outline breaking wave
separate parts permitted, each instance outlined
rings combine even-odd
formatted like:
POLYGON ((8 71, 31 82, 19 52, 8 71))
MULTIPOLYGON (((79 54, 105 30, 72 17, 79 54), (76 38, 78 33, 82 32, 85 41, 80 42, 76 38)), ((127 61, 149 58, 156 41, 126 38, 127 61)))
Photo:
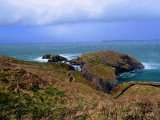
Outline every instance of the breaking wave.
POLYGON ((143 63, 143 64, 145 68, 145 70, 150 70, 159 69, 160 68, 160 64, 154 63, 143 63))
MULTIPOLYGON (((62 56, 68 59, 69 60, 75 59, 76 58, 82 55, 79 53, 76 54, 59 54, 62 56)), ((33 60, 33 61, 40 62, 48 62, 48 59, 42 59, 42 55, 41 57, 38 57, 33 60)))
POLYGON ((82 55, 79 53, 75 53, 77 54, 59 54, 62 56, 68 59, 69 60, 75 59, 76 58, 82 55))
POLYGON ((39 57, 35 59, 32 61, 41 62, 48 62, 48 59, 42 59, 42 57, 39 57))

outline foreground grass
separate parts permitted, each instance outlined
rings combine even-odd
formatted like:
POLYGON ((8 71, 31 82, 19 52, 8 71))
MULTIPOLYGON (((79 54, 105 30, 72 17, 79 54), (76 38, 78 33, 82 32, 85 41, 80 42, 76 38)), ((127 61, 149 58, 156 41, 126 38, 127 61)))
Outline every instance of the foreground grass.
MULTIPOLYGON (((74 71, 68 70, 68 66, 64 64, 55 64, 41 63, 20 61, 13 59, 5 57, 0 57, 0 120, 62 120, 160 120, 160 85, 157 83, 141 83, 131 82, 122 84, 117 86, 112 92, 112 94, 108 94, 97 90, 96 86, 94 86, 91 82, 84 78, 82 73, 74 71)), ((92 72, 97 75, 98 73, 93 68, 92 72)), ((103 66, 101 66, 96 69, 100 71, 103 66)), ((105 72, 101 72, 105 76, 105 72)), ((107 69, 103 69, 104 71, 107 69)))
POLYGON ((38 120, 43 118, 54 119, 61 119, 65 116, 67 112, 67 108, 64 105, 64 98, 63 100, 64 93, 61 91, 55 88, 46 88, 45 90, 43 89, 36 90, 32 91, 28 91, 30 92, 30 96, 29 94, 15 93, 8 91, 1 90, 0 93, 0 112, 0 119, 6 120, 15 119, 31 119, 38 120))

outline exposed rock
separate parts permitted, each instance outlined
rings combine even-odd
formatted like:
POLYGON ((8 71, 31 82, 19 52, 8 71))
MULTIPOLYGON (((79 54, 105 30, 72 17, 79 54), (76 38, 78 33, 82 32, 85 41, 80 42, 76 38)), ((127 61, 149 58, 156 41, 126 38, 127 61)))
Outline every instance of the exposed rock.
POLYGON ((82 55, 81 57, 76 60, 72 61, 72 63, 79 65, 81 65, 82 71, 85 77, 90 80, 99 88, 104 91, 109 92, 116 83, 116 75, 120 74, 120 73, 132 71, 136 69, 143 69, 144 67, 140 62, 133 57, 132 57, 128 55, 113 51, 100 51, 92 53, 82 55))
POLYGON ((47 54, 43 56, 42 59, 48 59, 48 62, 57 63, 61 63, 59 64, 55 64, 53 65, 58 66, 66 69, 67 70, 75 70, 75 67, 74 66, 69 63, 71 62, 68 62, 68 59, 62 56, 58 55, 55 55, 47 54))
POLYGON ((47 54, 43 56, 42 59, 50 59, 51 55, 49 54, 47 54))
POLYGON ((75 70, 81 72, 82 70, 80 65, 70 65, 73 66, 75 70))
MULTIPOLYGON (((159 119, 160 103, 160 83, 140 83, 134 82, 124 83, 114 88, 112 94, 105 94, 100 91, 96 91, 94 86, 91 85, 89 81, 84 78, 80 72, 72 71, 68 71, 63 67, 64 63, 54 63, 50 64, 46 63, 41 63, 25 61, 17 60, 11 58, 0 56, 0 112, 0 119, 29 119, 54 119, 58 120, 69 119, 67 120, 76 119, 90 119, 94 120, 105 119, 116 120, 117 118, 121 120, 128 119, 142 120, 151 119, 159 119), (66 82, 65 78, 69 78, 67 80, 71 82, 66 82)), ((114 69, 104 64, 97 63, 92 61, 91 64, 85 64, 87 71, 93 75, 100 77, 105 77, 112 79, 112 77, 106 75, 112 75, 114 69)), ((97 84, 105 83, 102 80, 98 83, 96 79, 97 84)))
POLYGON ((110 67, 102 65, 103 64, 96 65, 90 64, 86 64, 88 65, 83 66, 82 71, 84 75, 84 77, 91 81, 94 85, 96 85, 97 88, 105 92, 110 92, 115 85, 116 81, 116 79, 115 70, 110 67))
POLYGON ((90 62, 94 63, 93 62, 106 65, 107 66, 109 66, 115 68, 116 72, 117 75, 121 73, 126 72, 132 71, 136 69, 142 69, 144 68, 143 64, 142 64, 137 60, 133 57, 128 55, 119 53, 120 52, 110 51, 100 51, 92 53, 82 55, 81 59, 76 62, 78 62, 82 63, 80 64, 82 65, 90 62))
POLYGON ((75 70, 75 67, 71 66, 73 65, 68 65, 67 63, 68 69, 69 70, 75 70))
POLYGON ((82 67, 82 70, 84 77, 91 81, 91 82, 97 86, 97 88, 105 92, 110 92, 115 85, 116 83, 116 77, 115 70, 111 67, 106 66, 102 64, 88 63, 86 64, 82 67))
POLYGON ((82 58, 78 57, 77 59, 73 59, 69 61, 70 64, 75 65, 81 65, 81 61, 79 60, 82 58))
POLYGON ((48 62, 67 62, 68 61, 67 58, 64 57, 59 55, 52 55, 49 54, 45 55, 41 58, 44 59, 49 59, 48 62))

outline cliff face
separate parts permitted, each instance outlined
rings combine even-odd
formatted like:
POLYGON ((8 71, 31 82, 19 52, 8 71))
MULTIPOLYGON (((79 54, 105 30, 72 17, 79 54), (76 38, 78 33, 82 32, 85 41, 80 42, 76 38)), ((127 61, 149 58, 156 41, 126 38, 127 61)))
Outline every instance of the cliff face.
POLYGON ((115 85, 116 81, 116 78, 115 71, 112 67, 106 66, 102 64, 97 64, 97 65, 90 63, 86 64, 82 67, 82 70, 83 76, 93 83, 97 88, 98 89, 99 89, 105 92, 110 92, 115 85))
POLYGON ((48 120, 52 119, 59 120, 77 120, 81 119, 104 120, 109 119, 113 120, 120 119, 118 120, 131 119, 153 119, 158 120, 160 117, 160 83, 146 83, 134 82, 124 83, 108 89, 108 83, 114 83, 116 78, 115 69, 107 64, 102 64, 101 60, 98 64, 94 57, 90 59, 95 61, 88 62, 89 58, 85 55, 83 63, 83 72, 79 72, 69 69, 65 64, 59 63, 44 63, 30 62, 22 61, 7 57, 3 56, 0 56, 0 119, 10 120, 15 119, 32 120, 41 120, 43 119, 48 120), (105 91, 109 89, 113 89, 110 94, 97 90, 97 86, 100 89, 105 91))
POLYGON ((133 57, 128 55, 119 53, 120 52, 108 51, 97 51, 99 52, 95 52, 91 53, 82 55, 81 57, 77 59, 77 61, 73 60, 74 64, 76 64, 81 65, 82 69, 82 71, 85 77, 90 80, 100 89, 106 92, 110 92, 115 85, 116 83, 116 75, 121 74, 119 73, 128 72, 137 69, 143 69, 144 67, 140 62, 133 57))

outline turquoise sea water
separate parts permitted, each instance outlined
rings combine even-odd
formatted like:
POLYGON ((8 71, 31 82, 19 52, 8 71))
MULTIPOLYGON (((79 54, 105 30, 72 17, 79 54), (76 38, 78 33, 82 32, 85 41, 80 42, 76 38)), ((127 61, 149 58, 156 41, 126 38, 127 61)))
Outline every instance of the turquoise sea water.
POLYGON ((140 41, 142 42, 136 41, 109 41, 111 42, 107 42, 87 43, 73 43, 45 44, 30 44, 0 45, 0 55, 4 55, 24 60, 31 61, 46 62, 41 59, 41 57, 45 54, 59 54, 64 56, 70 59, 75 58, 79 56, 84 53, 100 50, 113 50, 132 55, 142 62, 144 64, 145 68, 144 70, 139 70, 128 73, 125 73, 121 75, 117 78, 119 82, 130 81, 149 81, 160 82, 160 41, 140 41))

